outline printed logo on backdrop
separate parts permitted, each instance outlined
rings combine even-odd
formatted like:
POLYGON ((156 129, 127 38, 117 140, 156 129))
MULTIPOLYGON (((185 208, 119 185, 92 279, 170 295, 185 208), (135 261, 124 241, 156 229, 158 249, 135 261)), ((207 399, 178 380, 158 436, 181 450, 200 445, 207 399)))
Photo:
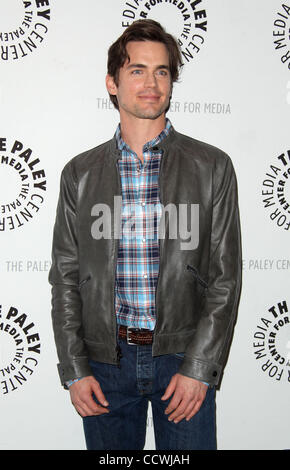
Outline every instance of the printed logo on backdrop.
POLYGON ((11 141, 5 137, 0 137, 0 172, 1 176, 0 197, 0 232, 5 232, 17 229, 34 219, 34 218, 43 204, 47 184, 45 172, 38 157, 34 155, 33 151, 20 141, 16 140, 11 141))
POLYGON ((273 41, 275 49, 279 56, 282 63, 286 67, 290 70, 290 4, 282 3, 278 11, 277 11, 273 25, 273 41))
POLYGON ((290 149, 277 157, 269 167, 269 168, 265 175, 262 185, 262 194, 264 207, 272 223, 282 230, 289 231, 290 227, 290 149))
POLYGON ((35 324, 27 314, 22 312, 18 307, 0 305, 0 394, 5 395, 20 389, 29 381, 39 363, 41 348, 40 337, 35 324))
POLYGON ((127 28, 134 20, 150 18, 160 22, 168 31, 176 37, 180 46, 184 61, 188 63, 194 59, 201 49, 205 41, 205 37, 207 32, 207 13, 204 7, 206 2, 203 0, 185 0, 181 1, 177 0, 130 0, 123 3, 122 20, 122 27, 127 28), (172 20, 172 25, 169 24, 172 20))
POLYGON ((290 106, 290 81, 288 81, 286 87, 287 88, 286 97, 287 104, 289 104, 290 106))
POLYGON ((290 326, 288 304, 286 300, 282 300, 275 305, 271 306, 259 320, 258 324, 254 333, 253 350, 255 358, 260 364, 260 370, 273 381, 290 383, 290 326))
POLYGON ((50 4, 51 0, 34 0, 30 1, 18 0, 1 0, 0 9, 0 61, 7 62, 22 59, 35 51, 41 46, 47 35, 50 21, 50 4))

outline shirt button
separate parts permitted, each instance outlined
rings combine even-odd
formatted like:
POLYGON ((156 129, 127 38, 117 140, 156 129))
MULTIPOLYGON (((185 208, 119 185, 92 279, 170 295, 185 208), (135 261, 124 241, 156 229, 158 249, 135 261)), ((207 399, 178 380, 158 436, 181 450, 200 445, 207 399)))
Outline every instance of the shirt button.
POLYGON ((213 377, 215 377, 217 376, 217 371, 213 371, 213 375, 212 373, 213 377))
POLYGON ((145 202, 141 202, 141 204, 143 207, 147 204, 145 202))
POLYGON ((145 274, 143 275, 144 279, 147 279, 147 274, 145 274))

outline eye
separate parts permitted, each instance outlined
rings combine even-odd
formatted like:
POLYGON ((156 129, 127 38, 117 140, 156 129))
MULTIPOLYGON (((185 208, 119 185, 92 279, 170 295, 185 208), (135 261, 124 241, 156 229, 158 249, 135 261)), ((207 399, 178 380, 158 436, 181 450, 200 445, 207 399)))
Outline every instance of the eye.
POLYGON ((134 75, 138 75, 142 73, 142 70, 140 69, 135 69, 130 72, 134 75))
POLYGON ((165 69, 161 69, 157 71, 157 75, 163 76, 167 76, 168 75, 168 71, 165 69))

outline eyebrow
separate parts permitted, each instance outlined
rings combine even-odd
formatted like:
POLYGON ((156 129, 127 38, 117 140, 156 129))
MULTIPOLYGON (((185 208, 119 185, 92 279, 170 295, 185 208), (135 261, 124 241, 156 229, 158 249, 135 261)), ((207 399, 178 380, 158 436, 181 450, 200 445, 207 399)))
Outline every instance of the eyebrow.
MULTIPOLYGON (((143 69, 147 68, 147 66, 143 64, 133 63, 127 66, 128 69, 137 68, 143 68, 143 69)), ((169 71, 169 66, 167 65, 158 65, 156 68, 156 70, 161 69, 165 69, 169 71)))

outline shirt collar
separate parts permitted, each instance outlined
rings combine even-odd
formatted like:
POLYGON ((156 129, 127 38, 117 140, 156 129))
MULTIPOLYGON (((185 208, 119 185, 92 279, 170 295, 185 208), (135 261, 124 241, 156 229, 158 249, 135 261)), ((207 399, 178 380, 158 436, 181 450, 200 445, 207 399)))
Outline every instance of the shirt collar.
MULTIPOLYGON (((173 127, 170 120, 166 117, 166 123, 164 128, 159 135, 154 138, 150 141, 144 144, 143 149, 145 151, 153 147, 158 145, 164 138, 168 136, 170 132, 173 127)), ((121 136, 121 127, 119 123, 118 125, 115 133, 116 143, 117 141, 117 146, 119 150, 123 150, 125 149, 131 153, 132 153, 132 151, 129 146, 125 143, 121 136)))

